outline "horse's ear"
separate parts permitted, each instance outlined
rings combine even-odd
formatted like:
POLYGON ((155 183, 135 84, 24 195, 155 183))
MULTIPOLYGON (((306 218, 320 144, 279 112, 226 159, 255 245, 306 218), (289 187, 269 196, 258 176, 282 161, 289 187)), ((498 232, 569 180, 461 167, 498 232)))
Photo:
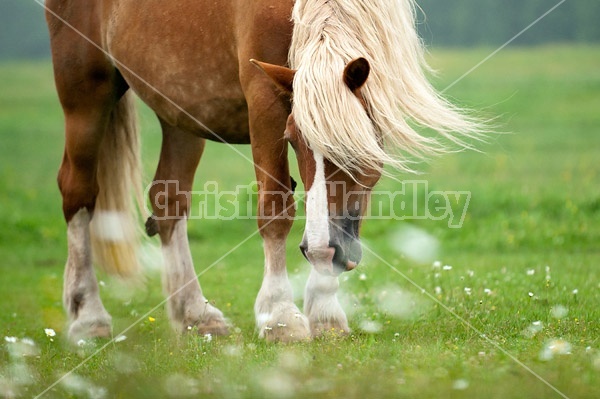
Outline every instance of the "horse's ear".
POLYGON ((365 83, 369 75, 370 71, 370 64, 366 59, 361 57, 353 60, 345 67, 343 75, 344 82, 349 88, 352 92, 356 94, 356 91, 360 89, 365 83))
POLYGON ((251 59, 250 62, 266 74, 276 85, 287 93, 292 95, 293 89, 293 82, 296 71, 285 67, 271 64, 251 59))

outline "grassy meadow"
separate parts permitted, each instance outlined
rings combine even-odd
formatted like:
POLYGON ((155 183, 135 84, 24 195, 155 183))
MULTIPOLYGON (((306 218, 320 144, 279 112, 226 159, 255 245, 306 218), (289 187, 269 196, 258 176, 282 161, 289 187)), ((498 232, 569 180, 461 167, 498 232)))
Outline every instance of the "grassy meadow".
MULTIPOLYGON (((24 397, 63 398, 297 398, 598 398, 600 391, 600 47, 551 46, 505 49, 446 92, 448 96, 488 117, 495 117, 496 133, 476 151, 453 153, 421 165, 422 176, 396 176, 401 180, 426 180, 430 191, 471 191, 471 198, 462 228, 449 228, 447 220, 367 220, 361 234, 368 248, 359 269, 343 275, 341 296, 353 331, 348 337, 333 337, 289 345, 268 344, 258 339, 254 330, 253 303, 261 283, 263 263, 261 242, 253 220, 193 220, 188 224, 192 251, 205 295, 225 313, 234 326, 229 337, 177 336, 170 330, 162 300, 156 241, 145 243, 142 255, 149 267, 147 287, 133 291, 99 272, 103 302, 113 317, 115 341, 87 342, 76 348, 68 347, 61 301, 63 265, 66 259, 66 233, 55 176, 63 153, 62 116, 55 93, 50 62, 0 64, 0 389, 0 398, 24 397), (422 249, 417 257, 409 256, 414 247, 422 249), (57 334, 49 337, 44 330, 52 328, 57 334)), ((196 187, 215 180, 224 191, 253 182, 252 164, 225 146, 209 142, 196 177, 196 187)), ((440 72, 433 82, 442 90, 494 50, 432 50, 429 62, 440 72)), ((298 250, 304 223, 296 223, 288 242, 288 269, 301 306, 303 281, 310 269, 298 250)), ((140 106, 147 183, 157 163, 160 129, 151 112, 140 106)), ((385 178, 377 190, 398 191, 399 181, 385 178)), ((420 187, 406 198, 424 198, 420 187)), ((249 147, 235 147, 249 156, 249 147)), ((414 203, 422 212, 425 201, 414 203)))

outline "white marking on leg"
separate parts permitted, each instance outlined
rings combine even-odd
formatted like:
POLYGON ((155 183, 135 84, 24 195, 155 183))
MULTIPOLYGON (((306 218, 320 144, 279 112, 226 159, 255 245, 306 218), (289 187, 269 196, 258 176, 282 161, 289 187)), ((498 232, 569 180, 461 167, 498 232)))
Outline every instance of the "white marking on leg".
POLYGON ((111 318, 105 309, 100 298, 97 280, 93 269, 90 236, 90 215, 86 208, 82 208, 70 220, 67 227, 68 245, 68 257, 65 269, 64 276, 63 302, 69 318, 69 338, 74 341, 92 336, 111 336, 111 318))
POLYGON ((264 243, 265 263, 265 267, 262 285, 255 303, 255 312, 257 325, 262 326, 266 325, 271 318, 273 310, 277 303, 282 302, 292 302, 293 300, 291 284, 289 282, 285 265, 285 241, 278 242, 270 239, 265 239, 264 243))
POLYGON ((288 278, 285 262, 285 240, 274 240, 265 238, 264 244, 265 254, 265 271, 261 288, 255 303, 255 311, 256 323, 260 338, 284 341, 292 341, 305 339, 311 336, 308 321, 293 302, 293 290, 288 278))
POLYGON ((165 263, 163 282, 165 293, 168 297, 168 313, 174 327, 182 331, 187 331, 189 327, 197 326, 199 331, 218 334, 226 334, 226 323, 221 311, 209 304, 207 299, 203 296, 199 281, 195 272, 187 235, 187 219, 176 220, 170 242, 162 246, 165 263))
POLYGON ((196 293, 196 297, 202 297, 202 293, 193 268, 193 263, 188 243, 187 230, 187 222, 184 218, 175 222, 171 238, 168 244, 163 246, 163 256, 165 261, 164 278, 166 295, 181 295, 184 291, 188 294, 196 293), (185 286, 181 291, 176 292, 185 286))
POLYGON ((313 335, 317 335, 332 329, 348 332, 349 330, 347 318, 337 298, 337 293, 339 286, 339 282, 338 277, 332 276, 326 276, 319 273, 313 268, 310 274, 306 287, 305 292, 304 311, 310 322, 313 335))

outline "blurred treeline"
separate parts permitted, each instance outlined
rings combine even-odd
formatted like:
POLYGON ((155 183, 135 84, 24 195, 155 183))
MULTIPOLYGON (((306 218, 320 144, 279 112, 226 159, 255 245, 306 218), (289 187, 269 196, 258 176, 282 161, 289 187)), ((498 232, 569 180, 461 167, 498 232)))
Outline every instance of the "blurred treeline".
MULTIPOLYGON (((427 44, 435 46, 449 46, 500 45, 508 41, 551 9, 559 4, 561 0, 417 0, 423 11, 419 13, 421 34, 427 44)), ((514 44, 529 45, 557 42, 600 42, 600 0, 566 0, 550 13, 516 39, 514 44)))
MULTIPOLYGON (((482 45, 494 46, 503 44, 553 7, 558 4, 560 0, 417 0, 422 10, 418 14, 420 32, 426 43, 432 46, 453 46, 460 47, 482 45)), ((33 0, 0 0, 0 59, 21 58, 43 58, 49 55, 47 32, 42 7, 33 0)), ((530 45, 552 42, 600 42, 600 0, 567 0, 555 10, 517 39, 515 44, 530 45)), ((143 0, 138 0, 141 8, 145 5, 143 0)))

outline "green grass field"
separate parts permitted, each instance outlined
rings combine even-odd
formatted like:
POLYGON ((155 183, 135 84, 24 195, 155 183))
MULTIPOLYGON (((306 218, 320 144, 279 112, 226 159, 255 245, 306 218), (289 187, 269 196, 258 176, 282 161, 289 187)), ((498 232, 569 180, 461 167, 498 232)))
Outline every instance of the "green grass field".
MULTIPOLYGON (((599 398, 600 388, 600 47, 552 47, 506 49, 448 91, 455 101, 495 118, 500 134, 491 136, 481 151, 451 154, 422 165, 423 175, 398 178, 427 180, 429 190, 469 190, 472 195, 462 229, 450 229, 446 220, 368 220, 361 234, 371 250, 357 270, 342 276, 342 294, 353 334, 290 345, 268 344, 257 339, 254 329, 253 303, 262 279, 262 243, 256 234, 232 253, 226 253, 256 231, 254 220, 191 221, 189 227, 192 250, 205 295, 224 311, 235 327, 229 338, 177 337, 169 327, 162 301, 159 272, 150 273, 148 286, 133 293, 101 273, 103 302, 113 317, 115 336, 129 327, 122 342, 97 341, 72 349, 65 342, 65 317, 61 306, 62 273, 66 255, 66 234, 55 177, 63 153, 62 119, 48 62, 0 64, 0 397, 33 397, 44 392, 43 398, 160 398, 171 397, 244 398, 248 397, 299 398, 599 398), (402 255, 398 236, 412 228, 436 238, 440 250, 421 263, 402 255), (49 387, 70 370, 75 371, 46 392, 49 387), (57 331, 53 338, 44 334, 47 327, 57 331)), ((225 146, 209 143, 197 175, 197 188, 210 179, 226 190, 253 182, 252 165, 225 146)), ((429 60, 439 72, 435 85, 443 89, 488 55, 493 49, 433 51, 429 60)), ((148 183, 156 164, 160 138, 158 125, 147 108, 142 110, 144 161, 148 183)), ((300 294, 309 268, 297 249, 304 225, 296 223, 289 240, 289 271, 300 294)), ((397 190, 400 184, 390 178, 380 183, 379 190, 397 190)), ((145 252, 149 263, 157 256, 150 245, 145 252)))

